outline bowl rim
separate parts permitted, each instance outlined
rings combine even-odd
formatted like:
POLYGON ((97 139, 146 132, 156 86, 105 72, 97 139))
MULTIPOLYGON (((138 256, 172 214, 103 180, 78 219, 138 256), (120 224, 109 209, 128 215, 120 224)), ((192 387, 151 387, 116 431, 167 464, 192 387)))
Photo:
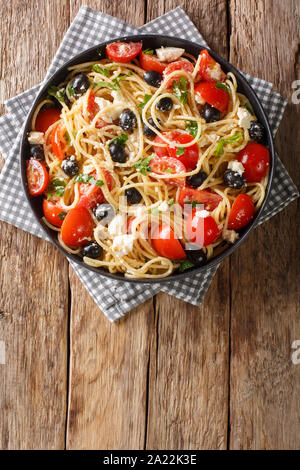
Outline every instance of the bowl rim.
POLYGON ((218 265, 226 258, 232 254, 245 240, 256 225, 259 220, 270 195, 274 172, 275 153, 273 137, 269 122, 261 103, 256 93, 245 77, 229 62, 221 56, 209 48, 187 39, 176 38, 166 35, 139 34, 119 37, 102 42, 77 54, 58 68, 56 72, 43 82, 40 89, 31 106, 25 121, 23 133, 20 148, 20 167, 22 187, 31 210, 43 231, 56 247, 71 261, 101 276, 107 277, 120 282, 139 283, 145 283, 150 284, 177 281, 187 277, 207 271, 218 265), (248 92, 247 97, 254 109, 258 110, 263 118, 267 136, 268 146, 270 154, 269 178, 265 193, 265 197, 260 207, 237 241, 213 258, 206 264, 200 267, 195 267, 181 273, 173 274, 164 278, 153 278, 155 279, 144 278, 134 279, 125 277, 123 274, 113 274, 102 268, 96 268, 85 264, 79 256, 66 252, 57 239, 56 233, 52 230, 41 220, 33 206, 33 198, 29 195, 26 175, 25 162, 26 162, 25 153, 27 135, 29 130, 33 113, 50 85, 56 83, 58 78, 64 71, 66 75, 68 67, 76 64, 80 64, 80 59, 85 56, 94 53, 99 49, 113 42, 130 41, 137 42, 145 40, 149 41, 158 39, 162 42, 177 42, 185 46, 200 50, 207 49, 214 59, 234 74, 237 80, 238 86, 240 82, 248 92))

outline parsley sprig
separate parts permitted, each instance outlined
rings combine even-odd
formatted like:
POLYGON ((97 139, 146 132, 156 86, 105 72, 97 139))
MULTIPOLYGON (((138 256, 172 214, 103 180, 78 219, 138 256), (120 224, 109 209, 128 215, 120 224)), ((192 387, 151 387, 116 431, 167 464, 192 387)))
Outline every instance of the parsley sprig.
POLYGON ((66 184, 65 180, 62 178, 58 177, 51 180, 49 185, 48 188, 47 198, 48 200, 51 199, 54 194, 59 197, 63 195, 66 184))
POLYGON ((184 154, 186 149, 183 147, 178 147, 176 150, 176 156, 180 156, 184 154))
POLYGON ((186 78, 182 76, 181 76, 177 82, 177 80, 173 80, 173 84, 172 86, 174 94, 179 100, 182 104, 186 104, 188 99, 188 82, 186 78))
POLYGON ((53 97, 61 103, 64 103, 68 105, 69 107, 69 102, 68 98, 66 94, 66 89, 63 87, 59 88, 56 86, 53 85, 49 87, 47 91, 48 93, 48 97, 53 97))
POLYGON ((154 50, 149 48, 146 49, 142 51, 144 54, 150 55, 154 55, 154 50))
POLYGON ((216 89, 221 89, 225 91, 229 94, 230 92, 230 90, 226 85, 219 81, 218 80, 215 84, 216 89))
POLYGON ((224 151, 224 146, 227 144, 231 144, 237 142, 243 137, 241 133, 237 133, 227 139, 221 138, 218 142, 216 146, 215 152, 215 156, 219 158, 219 157, 223 155, 224 151))
POLYGON ((149 164, 152 158, 152 156, 138 160, 133 166, 135 169, 143 175, 147 175, 147 173, 151 171, 151 166, 150 168, 149 164))
POLYGON ((128 139, 128 134, 123 133, 119 135, 121 136, 116 137, 108 144, 110 145, 114 143, 116 143, 122 146, 123 147, 125 147, 126 143, 128 139))
POLYGON ((141 109, 145 108, 144 107, 152 97, 153 96, 149 94, 145 94, 144 97, 144 98, 143 102, 138 104, 137 106, 141 109))
POLYGON ((104 183, 102 180, 95 180, 94 176, 93 175, 83 174, 78 173, 74 178, 74 181, 77 182, 88 184, 93 184, 99 187, 102 187, 104 183))
POLYGON ((94 64, 93 66, 92 64, 92 70, 98 73, 100 73, 106 77, 108 77, 111 69, 111 67, 102 67, 98 64, 94 64))
POLYGON ((185 130, 195 138, 197 134, 198 130, 198 123, 194 121, 185 121, 186 126, 185 129, 185 130))

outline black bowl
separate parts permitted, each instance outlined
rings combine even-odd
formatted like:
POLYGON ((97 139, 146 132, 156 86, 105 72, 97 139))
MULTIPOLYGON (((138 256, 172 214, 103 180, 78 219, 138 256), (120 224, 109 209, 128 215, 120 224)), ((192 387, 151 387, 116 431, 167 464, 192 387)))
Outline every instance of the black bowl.
POLYGON ((89 61, 95 60, 95 57, 99 51, 105 52, 106 45, 117 40, 120 41, 143 41, 143 47, 154 49, 163 46, 179 47, 183 48, 188 52, 196 56, 200 53, 203 47, 190 41, 167 36, 151 35, 134 35, 108 41, 93 47, 75 56, 63 66, 43 85, 34 102, 26 121, 24 133, 22 139, 20 156, 21 160, 21 175, 24 191, 29 204, 37 220, 56 246, 70 259, 90 270, 113 279, 139 283, 142 282, 153 283, 168 282, 174 280, 178 280, 206 270, 219 263, 236 249, 245 239, 251 231, 260 217, 270 193, 270 190, 273 177, 274 165, 274 147, 271 130, 266 116, 256 94, 245 78, 241 75, 237 69, 213 51, 210 52, 214 59, 221 64, 222 68, 226 73, 230 71, 234 73, 238 83, 238 91, 246 96, 249 100, 259 121, 265 127, 267 135, 267 145, 270 151, 270 166, 269 179, 264 200, 262 205, 251 222, 245 228, 240 231, 240 237, 236 243, 229 247, 212 259, 204 266, 192 269, 187 272, 180 273, 161 279, 129 279, 120 274, 111 274, 103 268, 94 268, 85 264, 79 256, 67 253, 60 245, 57 240, 57 232, 52 231, 41 219, 43 215, 42 208, 42 197, 31 197, 29 194, 26 173, 26 167, 25 163, 28 156, 28 149, 27 134, 30 130, 32 116, 37 106, 45 96, 50 85, 56 85, 63 81, 68 73, 68 67, 89 61))

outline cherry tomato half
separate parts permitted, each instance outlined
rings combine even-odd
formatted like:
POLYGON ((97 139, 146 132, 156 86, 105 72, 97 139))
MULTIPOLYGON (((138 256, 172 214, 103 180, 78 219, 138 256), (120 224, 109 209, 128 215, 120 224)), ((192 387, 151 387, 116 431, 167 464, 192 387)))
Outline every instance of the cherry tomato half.
MULTIPOLYGON (((152 171, 153 172, 160 175, 164 175, 169 173, 172 174, 176 174, 185 173, 186 171, 184 164, 177 159, 170 157, 155 157, 150 161, 149 165, 152 171)), ((171 178, 169 179, 164 179, 165 182, 176 186, 183 187, 185 184, 185 178, 171 178)))
POLYGON ((222 70, 220 64, 215 61, 208 52, 207 50, 203 50, 200 54, 201 60, 199 66, 199 73, 202 80, 213 82, 225 80, 226 76, 222 70))
POLYGON ((115 62, 124 63, 130 62, 132 60, 139 54, 142 48, 142 42, 128 42, 130 43, 122 42, 114 42, 106 46, 106 51, 108 58, 115 62))
POLYGON ((254 204, 250 196, 246 194, 239 194, 235 200, 232 207, 229 215, 228 224, 228 229, 238 230, 244 227, 250 222, 254 215, 255 209, 254 204))
POLYGON ((185 187, 185 188, 180 189, 178 201, 181 206, 184 207, 184 205, 194 201, 200 204, 204 204, 204 209, 210 211, 214 210, 219 204, 222 200, 222 197, 217 194, 218 193, 211 192, 207 190, 199 190, 185 187))
POLYGON ((65 216, 66 216, 67 212, 66 212, 55 202, 51 200, 47 200, 47 198, 46 197, 43 201, 43 210, 45 217, 48 221, 48 222, 57 227, 61 227, 65 216))
MULTIPOLYGON (((105 202, 105 198, 101 188, 94 184, 79 183, 79 190, 80 198, 78 203, 76 207, 80 207, 91 208, 95 206, 96 204, 105 202)), ((110 174, 107 170, 103 170, 108 188, 111 190, 112 184, 112 179, 110 174)))
POLYGON ((162 226, 157 227, 152 236, 152 243, 153 247, 157 253, 161 256, 172 259, 182 259, 186 258, 186 254, 174 232, 169 225, 165 224, 160 225, 162 226))
POLYGON ((270 159, 270 155, 269 150, 265 146, 258 143, 249 143, 246 147, 239 152, 238 156, 238 160, 244 165, 245 171, 243 174, 247 182, 260 182, 262 178, 266 175, 269 165, 270 159))
POLYGON ((228 107, 229 100, 229 96, 228 92, 220 88, 216 88, 216 84, 208 81, 204 81, 197 84, 194 89, 196 94, 201 98, 212 106, 219 110, 220 112, 224 112, 228 107))
POLYGON ((142 68, 146 71, 156 71, 162 74, 168 64, 161 62, 155 57, 151 55, 141 52, 139 56, 140 64, 141 68, 142 68))
POLYGON ((48 172, 46 168, 43 163, 35 159, 30 158, 26 163, 27 167, 27 177, 29 192, 30 196, 37 196, 41 194, 45 191, 48 186, 49 182, 49 177, 48 172))
POLYGON ((61 112, 58 108, 52 107, 48 107, 50 108, 42 109, 38 114, 35 124, 35 129, 36 131, 45 133, 50 126, 60 119, 60 116, 61 112))
POLYGON ((70 210, 66 216, 63 222, 61 230, 61 236, 62 240, 66 245, 71 246, 80 246, 86 243, 93 233, 93 221, 91 216, 89 212, 86 208, 80 207, 82 208, 75 208, 70 210))
POLYGON ((199 151, 198 147, 196 143, 189 147, 183 147, 179 144, 185 144, 191 142, 194 138, 189 134, 185 133, 181 133, 177 131, 171 131, 161 133, 170 141, 174 142, 174 145, 167 145, 167 147, 161 147, 155 146, 155 143, 165 143, 158 135, 154 140, 154 150, 158 157, 169 156, 175 158, 182 162, 188 171, 193 170, 197 165, 198 160, 199 156, 199 151))
POLYGON ((67 145, 67 143, 63 134, 62 128, 60 124, 59 124, 55 126, 51 132, 51 136, 50 138, 51 144, 53 151, 59 160, 60 158, 61 162, 65 157, 65 152, 67 145))
MULTIPOLYGON (((178 70, 178 71, 182 70, 191 75, 192 75, 194 69, 193 65, 189 61, 185 59, 182 59, 168 64, 164 71, 164 78, 167 79, 167 75, 174 72, 174 71, 178 70)), ((166 88, 170 88, 174 85, 173 84, 174 81, 179 82, 179 78, 181 75, 179 71, 178 73, 168 81, 165 83, 166 88)))
POLYGON ((186 231, 188 236, 191 241, 196 243, 200 247, 207 246, 214 242, 217 239, 221 232, 216 222, 212 216, 201 217, 201 210, 193 209, 187 218, 186 225, 186 231))

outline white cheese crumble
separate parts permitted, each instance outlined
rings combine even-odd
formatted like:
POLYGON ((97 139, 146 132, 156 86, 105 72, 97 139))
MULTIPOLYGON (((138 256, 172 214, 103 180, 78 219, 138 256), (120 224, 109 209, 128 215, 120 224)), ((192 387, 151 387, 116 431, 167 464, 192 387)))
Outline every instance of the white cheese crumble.
MULTIPOLYGON (((111 123, 114 120, 118 118, 120 114, 120 110, 119 108, 121 104, 119 103, 112 103, 108 100, 104 99, 100 97, 96 97, 95 100, 99 107, 100 111, 104 111, 104 115, 102 115, 103 121, 104 119, 107 123, 111 123), (106 108, 107 108, 112 106, 118 104, 118 108, 111 109, 107 109, 105 112, 106 108)), ((124 104, 123 102, 122 107, 124 104)))
POLYGON ((197 93, 195 95, 195 100, 197 104, 204 105, 206 103, 204 99, 197 93))
POLYGON ((121 257, 128 254, 133 248, 134 236, 132 235, 125 234, 123 235, 119 235, 114 238, 112 246, 112 250, 114 251, 116 255, 121 257))
POLYGON ((163 48, 165 47, 160 47, 162 48, 156 49, 156 51, 157 57, 159 61, 170 62, 177 60, 178 58, 182 56, 185 51, 185 50, 181 48, 169 47, 163 48))
POLYGON ((158 206, 158 210, 162 212, 168 212, 169 210, 169 206, 167 202, 165 201, 164 201, 158 206))
POLYGON ((122 215, 121 214, 117 214, 111 221, 108 226, 108 231, 111 237, 113 238, 123 234, 126 232, 124 219, 122 215))
POLYGON ((28 142, 32 145, 42 145, 44 142, 44 133, 42 132, 31 131, 29 134, 28 138, 28 142))
POLYGON ((236 172, 241 176, 242 176, 245 170, 245 169, 242 163, 236 160, 232 161, 231 160, 228 164, 228 169, 232 170, 232 171, 236 172))
POLYGON ((86 174, 88 175, 94 171, 95 169, 95 167, 91 164, 85 166, 83 166, 82 171, 82 172, 85 176, 86 174))
POLYGON ((215 81, 221 81, 222 77, 222 70, 220 64, 216 63, 213 68, 210 69, 209 67, 207 70, 207 72, 211 79, 215 81))
POLYGON ((249 129, 251 125, 252 120, 254 119, 252 115, 248 112, 246 108, 242 107, 239 107, 237 113, 239 120, 239 126, 240 126, 246 129, 249 129))
POLYGON ((205 218, 211 215, 210 214, 207 210, 202 210, 198 212, 197 213, 197 217, 205 218))
POLYGON ((224 229, 222 233, 222 238, 228 242, 233 244, 239 237, 239 235, 236 231, 232 230, 224 229))

